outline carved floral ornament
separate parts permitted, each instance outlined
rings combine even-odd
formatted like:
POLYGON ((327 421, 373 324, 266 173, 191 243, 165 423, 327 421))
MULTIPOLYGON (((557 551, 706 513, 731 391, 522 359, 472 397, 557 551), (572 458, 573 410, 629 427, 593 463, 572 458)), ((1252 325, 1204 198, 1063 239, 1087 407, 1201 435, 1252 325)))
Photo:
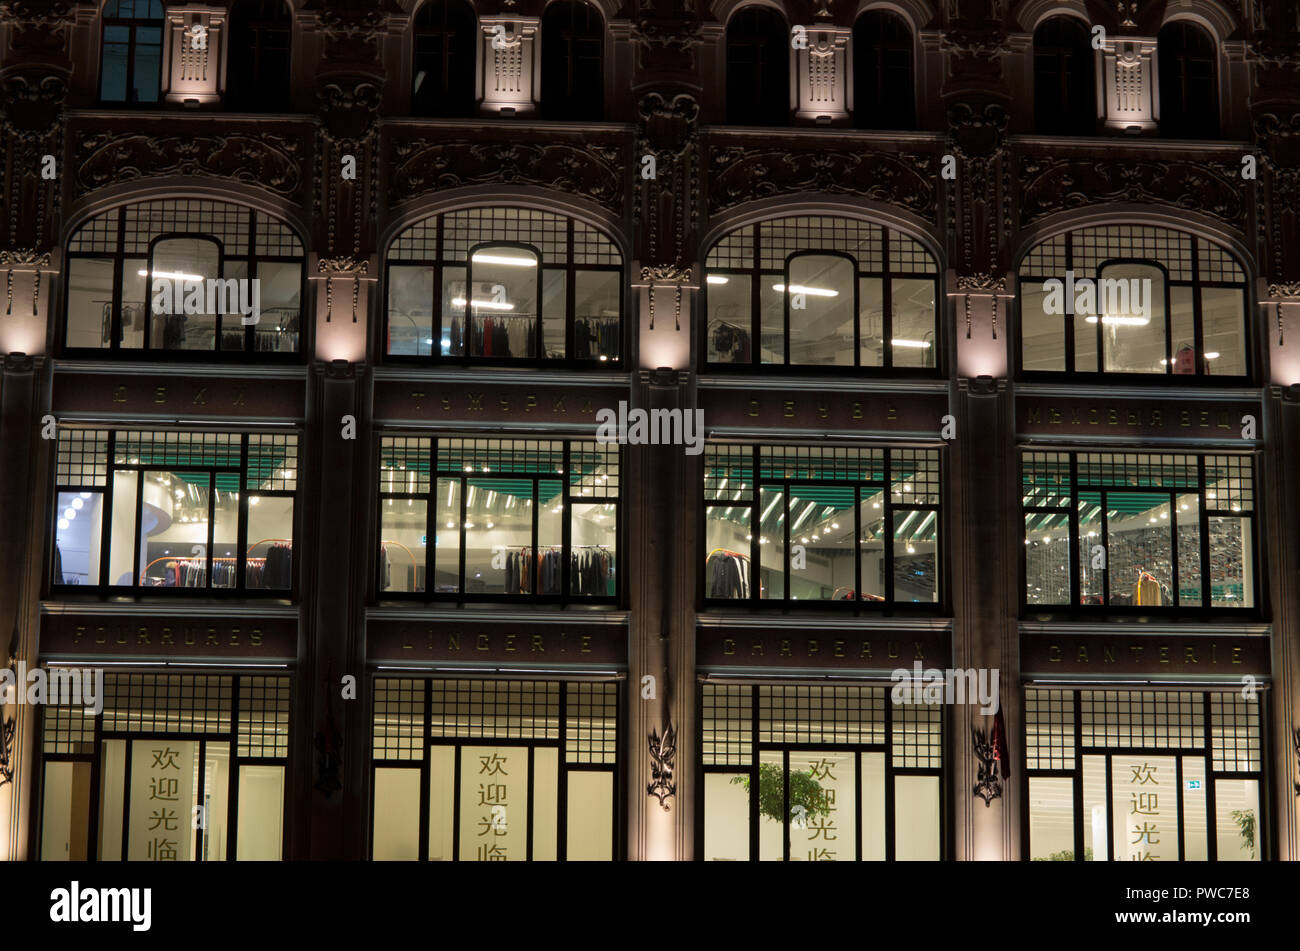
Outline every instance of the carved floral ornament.
POLYGON ((318 261, 317 272, 326 276, 326 321, 330 323, 332 316, 332 283, 336 275, 352 276, 352 322, 357 323, 357 310, 361 278, 368 274, 368 261, 355 259, 351 255, 333 258, 323 258, 318 261))
POLYGON ((697 290, 699 286, 693 283, 693 272, 690 266, 683 267, 679 261, 673 264, 642 267, 640 282, 633 283, 632 288, 647 288, 649 316, 649 330, 654 330, 655 313, 654 307, 655 286, 670 286, 674 289, 675 301, 675 330, 680 331, 680 316, 683 290, 697 290))
POLYGON ((992 298, 992 339, 997 339, 998 297, 1008 297, 1006 277, 995 277, 987 272, 968 276, 958 276, 956 280, 957 291, 963 292, 966 330, 965 338, 970 339, 972 335, 971 296, 987 296, 992 298))
POLYGON ((10 74, 3 80, 3 126, 6 133, 23 142, 35 142, 55 131, 63 122, 62 106, 67 92, 67 83, 63 76, 43 74, 39 75, 10 74))
POLYGON ((0 266, 6 270, 6 303, 5 316, 12 315, 13 293, 13 278, 16 271, 33 271, 33 294, 32 315, 37 316, 42 271, 49 268, 52 262, 51 254, 32 249, 0 251, 0 266))

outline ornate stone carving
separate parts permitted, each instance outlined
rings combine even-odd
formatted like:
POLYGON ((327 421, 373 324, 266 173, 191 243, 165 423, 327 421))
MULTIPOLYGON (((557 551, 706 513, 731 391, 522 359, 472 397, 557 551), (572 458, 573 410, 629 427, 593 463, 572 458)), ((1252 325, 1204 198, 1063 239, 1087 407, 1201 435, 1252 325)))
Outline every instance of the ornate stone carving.
POLYGON ((266 132, 230 132, 220 135, 184 135, 152 136, 142 132, 88 131, 76 142, 73 163, 75 184, 78 195, 113 184, 166 175, 207 175, 265 189, 286 197, 297 197, 303 185, 303 156, 298 142, 291 138, 266 132))
POLYGON ((326 323, 332 320, 332 283, 336 275, 352 276, 352 322, 356 324, 360 279, 368 273, 368 261, 359 260, 351 256, 343 256, 334 258, 321 258, 318 262, 318 273, 326 275, 326 323))
POLYGON ((490 183, 527 185, 558 190, 587 197, 619 214, 623 214, 624 171, 627 166, 625 149, 612 142, 603 143, 589 139, 545 144, 517 142, 477 142, 463 139, 437 140, 419 139, 394 145, 391 155, 392 178, 388 192, 390 206, 434 191, 490 183))
POLYGON ((320 29, 325 39, 324 62, 370 63, 377 62, 379 57, 379 38, 385 29, 389 14, 401 11, 386 0, 327 0, 318 12, 320 29))
POLYGON ((378 84, 365 77, 352 77, 347 80, 337 79, 321 86, 317 93, 321 111, 325 124, 324 135, 331 144, 346 142, 354 143, 371 135, 374 130, 382 94, 378 84))
POLYGON ((995 743, 990 731, 972 726, 972 737, 973 749, 979 762, 977 782, 973 788, 973 794, 982 799, 988 808, 992 801, 1002 796, 1002 783, 996 763, 995 743))
POLYGON ((51 266, 52 257, 50 252, 43 252, 37 249, 20 249, 0 252, 0 266, 6 270, 6 317, 12 313, 13 295, 13 278, 15 272, 31 270, 33 274, 32 297, 32 312, 35 317, 39 311, 39 298, 42 272, 51 266))
POLYGON ((1002 57, 1013 52, 1008 35, 1000 29, 972 23, 959 21, 943 34, 941 40, 941 50, 946 54, 949 81, 979 83, 1000 82, 1002 78, 1002 57))
POLYGON ((66 30, 75 22, 76 4, 71 0, 8 0, 0 3, 0 22, 9 23, 12 27, 11 47, 16 52, 62 55, 66 44, 66 30))
POLYGON ((986 272, 977 274, 957 277, 956 286, 959 291, 964 291, 964 306, 965 310, 966 338, 970 339, 972 335, 972 322, 970 301, 972 296, 988 296, 992 298, 992 338, 997 340, 998 297, 1006 295, 1006 277, 996 277, 986 272))
POLYGON ((709 151, 709 207, 714 213, 753 200, 803 191, 856 195, 902 207, 933 220, 936 209, 937 159, 931 155, 904 153, 867 153, 844 149, 801 149, 770 145, 715 145, 709 151))
POLYGON ((3 110, 3 127, 6 134, 22 142, 30 143, 43 138, 58 130, 62 120, 62 108, 67 91, 67 83, 64 76, 38 73, 11 73, 5 76, 0 91, 0 106, 3 110))
POLYGON ((669 811, 668 799, 676 795, 676 785, 674 778, 676 747, 676 736, 674 727, 670 723, 661 737, 657 729, 652 730, 648 738, 648 745, 651 758, 651 772, 652 780, 647 786, 647 793, 656 798, 664 811, 669 811))
POLYGON ((1053 212, 1116 201, 1153 202, 1209 214, 1237 227, 1245 225, 1246 202, 1239 175, 1239 166, 1203 161, 1059 158, 1023 156, 1020 163, 1021 197, 1021 224, 1027 224, 1053 212))

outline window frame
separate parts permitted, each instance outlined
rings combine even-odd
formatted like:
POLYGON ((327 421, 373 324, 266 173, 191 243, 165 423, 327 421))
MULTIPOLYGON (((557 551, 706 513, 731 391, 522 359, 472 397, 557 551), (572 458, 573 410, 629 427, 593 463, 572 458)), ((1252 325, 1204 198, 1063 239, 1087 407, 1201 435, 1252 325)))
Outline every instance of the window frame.
POLYGON ((438 468, 440 441, 477 437, 446 433, 432 434, 392 429, 377 433, 375 479, 376 510, 372 576, 376 601, 470 604, 476 603, 582 605, 614 606, 624 603, 625 543, 623 480, 624 453, 619 449, 619 486, 615 497, 600 496, 597 501, 613 505, 616 523, 614 557, 615 594, 596 597, 571 593, 571 559, 575 548, 572 541, 572 505, 585 503, 581 494, 572 493, 570 462, 573 443, 593 441, 569 436, 543 437, 524 435, 515 439, 563 442, 562 472, 469 473, 462 470, 438 468), (530 547, 536 551, 540 532, 538 484, 560 481, 562 502, 560 594, 536 594, 471 593, 466 591, 468 481, 479 482, 498 480, 505 482, 531 481, 538 504, 533 505, 530 547), (415 569, 425 568, 425 591, 393 591, 383 589, 383 515, 384 501, 397 501, 408 500, 425 503, 425 544, 423 565, 416 561, 415 569), (384 491, 379 475, 385 437, 429 439, 429 489, 424 492, 384 491), (439 482, 457 479, 458 526, 457 530, 458 592, 433 592, 430 582, 437 564, 436 528, 439 482))
POLYGON ((1090 27, 1077 17, 1061 12, 1046 18, 1034 30, 1031 42, 1032 89, 1035 135, 1091 136, 1097 132, 1096 56, 1089 41, 1090 27), (1058 86, 1052 91, 1053 103, 1039 100, 1041 71, 1039 63, 1044 60, 1051 61, 1051 74, 1058 86), (1076 46, 1069 46, 1055 38, 1049 47, 1045 34, 1040 48, 1038 36, 1050 27, 1060 32, 1066 23, 1075 33, 1076 46), (1071 85, 1066 82, 1068 61, 1081 54, 1082 60, 1078 67, 1087 73, 1071 85), (1055 118, 1043 127, 1044 115, 1055 118), (1086 119, 1088 123, 1078 128, 1073 125, 1086 119), (1071 94, 1079 96, 1079 102, 1074 102, 1071 94))
MULTIPOLYGON (((398 239, 421 221, 413 222, 393 237, 384 256, 383 272, 384 278, 380 350, 382 361, 397 364, 457 366, 486 366, 621 370, 626 367, 629 341, 627 262, 622 250, 604 231, 594 230, 609 241, 622 261, 618 264, 577 263, 575 219, 565 216, 565 264, 548 264, 541 248, 523 241, 497 240, 480 241, 470 246, 463 261, 447 257, 446 212, 436 216, 436 243, 434 257, 396 259, 391 252, 398 239), (470 281, 473 255, 478 248, 515 246, 537 257, 538 290, 537 356, 521 357, 471 356, 467 336, 463 355, 441 353, 442 324, 445 316, 441 311, 446 269, 464 268, 467 287, 470 281), (599 357, 579 359, 573 354, 577 316, 576 282, 578 272, 591 271, 617 274, 619 279, 618 324, 619 355, 617 360, 604 361, 599 357), (393 267, 406 268, 426 267, 432 269, 431 328, 434 342, 428 355, 391 353, 391 321, 392 271, 393 267), (544 280, 547 271, 561 271, 565 276, 565 354, 563 358, 545 357, 544 280)), ((469 308, 467 303, 465 317, 468 328, 469 308)))
POLYGON ((1214 35, 1200 25, 1186 19, 1180 18, 1164 23, 1157 33, 1157 54, 1158 66, 1155 80, 1161 103, 1160 133, 1163 138, 1216 140, 1222 137, 1222 126, 1220 86, 1220 46, 1214 35), (1193 80, 1189 75, 1183 75, 1183 71, 1192 63, 1206 64, 1209 68, 1208 84, 1213 97, 1213 110, 1195 109, 1182 110, 1182 98, 1189 93, 1193 80), (1179 73, 1178 109, 1172 112, 1169 107, 1173 97, 1166 97, 1163 80, 1175 72, 1179 73), (1189 34, 1198 35, 1208 46, 1208 54, 1193 52, 1187 40, 1189 34), (1160 50, 1160 34, 1177 35, 1178 50, 1160 50))
POLYGON ((896 83, 896 88, 915 90, 915 36, 908 21, 896 12, 887 8, 874 8, 863 11, 855 18, 851 34, 854 80, 854 125, 857 129, 880 131, 914 131, 917 123, 916 91, 909 97, 895 97, 901 105, 890 106, 890 98, 887 94, 891 82, 896 83), (906 79, 901 78, 902 68, 890 65, 889 54, 906 53, 906 79), (875 76, 868 80, 868 56, 875 67, 875 76), (874 91, 869 108, 864 102, 867 91, 874 91), (870 32, 872 41, 869 45, 861 41, 870 32), (906 44, 895 31, 901 28, 906 44))
POLYGON ((539 113, 543 120, 579 122, 604 122, 606 108, 605 81, 607 71, 606 38, 608 27, 603 12, 589 0, 558 0, 545 5, 538 23, 540 36, 539 113), (587 74, 594 59, 600 80, 596 92, 584 91, 581 77, 587 74), (575 23, 579 10, 583 12, 594 32, 580 34, 575 23), (551 87, 561 71, 555 60, 560 60, 564 67, 565 88, 562 92, 551 87), (555 21, 563 17, 561 36, 555 36, 555 21), (589 47, 598 45, 598 52, 592 57, 589 47))
POLYGON ((1079 452, 1108 454, 1117 457, 1134 454, 1120 450, 1063 450, 1021 445, 1017 453, 1020 492, 1018 542, 1019 577, 1018 588, 1019 615, 1020 619, 1042 615, 1200 617, 1247 620, 1266 616, 1265 589, 1260 577, 1266 570, 1266 548, 1260 541, 1259 476, 1255 453, 1171 451, 1140 452, 1148 457, 1189 456, 1196 460, 1197 486, 1136 486, 1117 483, 1079 482, 1079 452), (1167 497, 1170 507, 1169 545, 1171 556, 1171 584, 1176 602, 1170 605, 1111 605, 1109 519, 1104 494, 1116 492, 1167 497), (1064 515, 1068 518, 1070 545, 1070 603, 1029 603, 1027 598, 1028 568, 1025 521, 1030 515, 1064 515), (1253 605, 1249 607, 1213 606, 1209 525, 1212 518, 1244 518, 1250 521, 1253 605), (1102 494, 1100 533, 1106 548, 1107 566, 1102 577, 1104 604, 1081 604, 1083 581, 1079 546, 1080 496, 1102 494), (1177 502, 1179 495, 1197 495, 1197 531, 1199 541, 1201 605, 1178 605, 1178 545, 1177 502), (1058 494, 1068 495, 1069 502, 1062 507, 1024 504, 1024 467, 1026 457, 1035 452, 1063 453, 1069 456, 1070 486, 1064 491, 1057 485, 1058 494), (1232 511, 1210 506, 1208 497, 1207 457, 1216 455, 1247 459, 1250 467, 1252 498, 1250 511, 1232 511))
MULTIPOLYGON (((235 86, 237 95, 232 103, 229 95, 230 85, 228 78, 225 91, 227 107, 243 112, 275 112, 288 111, 292 108, 293 88, 293 14, 286 0, 274 0, 282 14, 278 20, 262 16, 262 9, 257 9, 256 15, 236 16, 245 4, 251 5, 259 0, 235 0, 228 15, 231 41, 246 38, 253 41, 247 52, 251 74, 245 82, 235 86), (284 53, 286 60, 283 66, 269 69, 263 65, 265 54, 280 52, 266 49, 267 36, 280 35, 284 37, 284 53), (273 93, 270 103, 264 98, 269 91, 273 93), (246 32, 246 37, 239 35, 235 28, 246 32), (266 103, 265 108, 258 108, 262 103, 266 103)), ((228 53, 228 65, 232 58, 228 53)))
MULTIPOLYGON (((249 431, 228 434, 239 436, 240 463, 238 468, 228 465, 199 464, 115 463, 118 433, 137 431, 119 426, 86 427, 85 431, 105 434, 105 483, 101 486, 91 483, 59 484, 57 470, 50 483, 48 545, 43 587, 52 599, 66 599, 68 595, 87 593, 98 598, 131 598, 138 601, 150 597, 192 599, 201 597, 278 599, 299 602, 299 541, 302 537, 303 507, 298 489, 248 489, 246 484, 249 471, 249 437, 268 433, 249 431), (144 494, 141 487, 148 472, 204 472, 209 475, 208 524, 203 556, 207 564, 204 587, 141 585, 141 534, 144 494), (102 498, 99 577, 94 584, 55 584, 52 578, 60 512, 56 503, 60 493, 98 493, 102 498), (256 588, 247 586, 249 496, 291 498, 293 506, 291 581, 289 588, 256 588), (235 548, 238 554, 235 584, 229 588, 212 585, 212 567, 216 526, 214 489, 218 475, 236 475, 240 483, 235 548), (111 574, 114 492, 114 474, 123 471, 137 473, 132 551, 133 581, 132 585, 113 585, 111 574)), ((302 447, 302 433, 295 429, 270 435, 295 435, 299 451, 302 447)), ((192 560, 194 555, 176 555, 176 560, 192 560)))
MULTIPOLYGON (((164 53, 168 38, 166 27, 166 11, 164 7, 162 18, 109 16, 105 13, 101 13, 101 24, 99 40, 99 54, 100 58, 96 94, 97 104, 119 108, 157 109, 163 107, 162 90, 164 53), (156 28, 159 34, 158 53, 158 88, 156 98, 152 100, 133 100, 134 82, 139 28, 156 28), (126 98, 121 100, 104 99, 104 76, 106 32, 109 27, 124 27, 130 31, 127 46, 127 67, 125 76, 126 98)), ((156 0, 148 0, 151 8, 156 0)))
MULTIPOLYGON (((892 502, 893 451, 901 446, 845 446, 880 451, 884 453, 882 482, 809 478, 762 478, 762 450, 777 444, 742 441, 709 440, 708 445, 739 445, 750 449, 749 463, 754 479, 751 500, 729 506, 749 508, 749 561, 752 580, 747 598, 716 598, 708 595, 708 553, 697 564, 698 603, 706 610, 729 607, 750 610, 777 609, 788 612, 791 608, 815 611, 835 611, 864 615, 913 613, 928 616, 946 616, 951 613, 947 529, 944 500, 947 495, 946 464, 942 452, 937 447, 922 447, 921 451, 937 452, 939 503, 892 502), (755 530, 755 519, 761 519, 761 497, 764 489, 780 489, 782 510, 788 509, 792 486, 845 489, 853 493, 854 545, 854 594, 861 594, 863 549, 860 507, 865 494, 879 492, 882 497, 882 534, 885 593, 883 602, 864 599, 801 600, 790 596, 791 566, 790 518, 788 510, 782 523, 783 539, 782 597, 761 597, 761 531, 755 530), (932 602, 896 600, 895 596, 896 512, 906 513, 926 510, 936 514, 934 559, 938 599, 932 602)), ((704 478, 700 481, 697 538, 707 540, 708 509, 726 505, 707 498, 704 478)))
MULTIPOLYGON (((477 114, 478 96, 474 77, 478 68, 478 44, 479 22, 477 11, 465 0, 425 0, 412 18, 410 90, 410 113, 414 116, 437 118, 472 118, 477 114), (441 67, 437 95, 449 101, 461 94, 468 93, 468 101, 456 101, 454 106, 444 109, 420 108, 421 95, 430 95, 414 88, 422 58, 437 61, 441 67), (468 80, 465 89, 455 89, 453 83, 447 82, 447 73, 454 63, 459 44, 467 48, 458 50, 461 55, 469 53, 468 80), (461 24, 452 13, 452 5, 459 5, 469 18, 467 24, 474 30, 468 41, 454 28, 461 24), (441 14, 434 23, 423 22, 427 19, 433 21, 432 11, 435 5, 441 8, 441 14), (437 53, 430 52, 426 45, 432 40, 439 44, 437 53)), ((427 74, 422 88, 428 88, 429 78, 427 74)))
MULTIPOLYGON (((305 339, 311 322, 306 315, 306 247, 297 231, 280 219, 247 206, 236 206, 246 215, 249 230, 248 253, 242 256, 227 254, 225 244, 219 236, 203 232, 150 232, 148 249, 143 256, 126 253, 126 210, 137 202, 130 202, 110 209, 114 217, 115 246, 113 251, 73 251, 66 248, 94 218, 81 222, 65 242, 66 273, 59 285, 62 292, 61 315, 55 329, 56 349, 62 356, 78 359, 119 359, 166 362, 223 362, 304 363, 308 351, 305 339), (242 263, 248 266, 248 280, 257 279, 259 264, 298 264, 299 270, 298 347, 290 352, 256 350, 255 346, 259 325, 242 326, 244 346, 239 349, 222 350, 220 334, 214 337, 214 348, 206 350, 150 348, 147 331, 140 348, 123 347, 122 317, 126 261, 143 260, 150 273, 154 247, 159 241, 173 238, 203 239, 214 242, 219 248, 219 276, 223 276, 229 263, 242 263), (109 340, 106 347, 73 347, 68 345, 71 299, 70 284, 72 272, 71 262, 76 259, 110 261, 114 267, 109 340), (302 256, 257 254, 258 214, 289 229, 304 249, 302 256)), ((144 305, 146 330, 153 321, 151 288, 146 285, 144 305)))
POLYGON ((750 3, 742 6, 733 13, 723 30, 724 118, 727 125, 778 127, 789 126, 791 121, 789 48, 790 26, 784 14, 762 4, 750 3), (776 25, 781 27, 782 40, 777 46, 776 66, 761 62, 777 35, 776 25), (733 47, 750 52, 750 58, 743 64, 737 63, 733 74, 733 47), (776 80, 778 71, 782 74, 775 91, 763 90, 765 79, 776 80), (735 91, 742 88, 752 91, 742 105, 736 101, 735 91), (769 33, 759 31, 764 20, 768 21, 769 33), (769 110, 778 103, 782 103, 780 110, 769 110), (742 64, 745 68, 745 75, 740 74, 742 64))

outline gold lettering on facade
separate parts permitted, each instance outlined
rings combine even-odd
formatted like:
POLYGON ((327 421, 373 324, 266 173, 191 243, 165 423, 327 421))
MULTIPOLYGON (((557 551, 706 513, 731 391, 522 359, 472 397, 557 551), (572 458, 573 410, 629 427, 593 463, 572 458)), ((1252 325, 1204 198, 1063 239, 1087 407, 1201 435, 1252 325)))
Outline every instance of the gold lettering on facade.
POLYGON ((504 414, 509 414, 510 408, 508 397, 499 397, 499 404, 501 409, 504 414))
POLYGON ((1060 649, 1059 645, 1049 645, 1048 650, 1049 662, 1053 663, 1057 663, 1061 662, 1060 649))
POLYGON ((859 401, 853 401, 852 406, 852 419, 862 419, 863 417, 861 402, 859 401))
POLYGON ((1027 408, 1027 425, 1037 424, 1041 424, 1042 418, 1041 407, 1037 406, 1031 406, 1027 408))
POLYGON ((1077 654, 1076 659, 1078 663, 1087 664, 1089 661, 1088 651, 1086 645, 1079 644, 1077 650, 1077 654))
POLYGON ((1195 648, 1192 646, 1185 646, 1185 651, 1184 664, 1195 664, 1199 663, 1195 655, 1195 648))
POLYGON ((749 401, 749 406, 748 415, 751 417, 755 417, 759 416, 759 404, 757 400, 751 398, 749 401))
POLYGON ((232 405, 237 406, 244 406, 246 402, 244 389, 241 387, 236 389, 232 405))
POLYGON ((780 640, 780 656, 792 656, 789 640, 780 640))
POLYGON ((1239 664, 1243 663, 1241 656, 1243 648, 1239 646, 1234 646, 1232 649, 1232 655, 1231 664, 1239 664))
POLYGON ((1048 410, 1048 423, 1054 425, 1059 425, 1062 421, 1063 417, 1059 410, 1049 407, 1048 410))
POLYGON ((762 656, 764 652, 764 646, 762 640, 755 640, 751 646, 751 656, 762 656))
POLYGON ((580 653, 591 653, 591 635, 584 634, 580 636, 580 653))
POLYGON ((441 401, 442 407, 444 412, 451 412, 452 408, 452 402, 450 396, 442 396, 441 401))
POLYGON ((514 639, 519 635, 513 634, 505 634, 505 645, 504 650, 507 652, 516 652, 517 650, 513 643, 514 639))
POLYGON ((535 395, 530 394, 525 397, 525 414, 530 413, 537 407, 537 400, 535 395))
POLYGON ((724 638, 722 642, 722 651, 724 655, 734 655, 736 651, 734 639, 724 638))
POLYGON ((872 646, 870 641, 863 640, 859 656, 860 659, 872 659, 872 646))
POLYGON ((200 387, 196 392, 192 401, 192 405, 202 406, 206 404, 206 387, 200 387))
POLYGON ((806 648, 807 656, 811 657, 819 652, 819 648, 818 641, 814 639, 810 639, 807 643, 806 648))
POLYGON ((791 418, 795 415, 794 408, 794 400, 784 400, 784 411, 783 416, 786 418, 791 418))
POLYGON ((530 648, 531 652, 545 652, 545 648, 542 635, 538 634, 533 634, 531 637, 531 644, 530 648))
POLYGON ((825 419, 829 417, 829 408, 827 404, 819 401, 817 407, 818 414, 820 418, 825 419))
POLYGON ((567 410, 565 406, 565 401, 566 397, 563 395, 553 397, 553 412, 557 414, 566 414, 567 410))
POLYGON ((460 637, 459 633, 448 633, 448 644, 447 649, 450 651, 461 651, 460 637))
POLYGON ((845 641, 841 640, 835 640, 833 643, 833 656, 838 657, 842 657, 846 656, 844 651, 845 641))
POLYGON ((166 387, 164 386, 156 386, 155 391, 154 404, 164 404, 167 402, 166 387))
POLYGON ((477 635, 476 642, 476 650, 481 651, 488 651, 490 648, 488 635, 481 633, 477 635))
POLYGON ((112 401, 116 403, 124 403, 127 399, 127 389, 125 385, 114 385, 112 393, 112 401))
POLYGON ((1166 664, 1170 662, 1168 655, 1169 648, 1166 646, 1160 646, 1158 649, 1159 659, 1159 663, 1163 663, 1166 664))
POLYGON ((887 407, 887 421, 897 421, 898 417, 896 408, 893 404, 887 407))
POLYGON ((473 394, 475 393, 467 393, 468 406, 467 409, 471 412, 483 412, 482 401, 484 397, 483 393, 473 394))

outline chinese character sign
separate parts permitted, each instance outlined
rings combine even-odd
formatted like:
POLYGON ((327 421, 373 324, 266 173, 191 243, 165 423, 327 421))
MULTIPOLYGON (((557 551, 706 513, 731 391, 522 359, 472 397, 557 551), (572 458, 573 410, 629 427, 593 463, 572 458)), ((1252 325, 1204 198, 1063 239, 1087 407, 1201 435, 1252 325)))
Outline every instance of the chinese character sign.
POLYGON ((197 742, 165 739, 156 741, 137 740, 131 743, 130 805, 127 859, 133 861, 189 861, 193 859, 193 818, 197 742))
POLYGON ((460 750, 460 858, 469 861, 512 861, 527 859, 529 761, 527 748, 503 747, 466 747, 460 750))
POLYGON ((790 858, 794 861, 854 861, 856 854, 855 753, 832 751, 804 752, 792 751, 789 758, 790 838, 790 858))
POLYGON ((1114 855, 1118 860, 1149 861, 1177 861, 1179 857, 1178 840, 1178 792, 1174 757, 1140 756, 1114 756, 1111 761, 1114 855))

